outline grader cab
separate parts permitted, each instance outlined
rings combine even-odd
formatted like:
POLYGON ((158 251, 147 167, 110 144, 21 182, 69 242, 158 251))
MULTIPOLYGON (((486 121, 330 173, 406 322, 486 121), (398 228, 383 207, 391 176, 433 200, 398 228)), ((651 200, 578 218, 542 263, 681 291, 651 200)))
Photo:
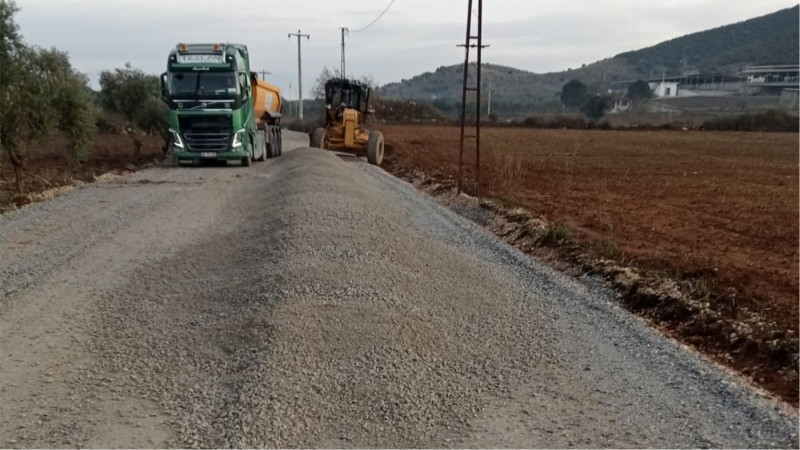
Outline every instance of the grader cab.
POLYGON ((355 80, 337 79, 330 79, 325 86, 325 95, 326 107, 324 128, 316 128, 311 135, 311 146, 324 149, 355 154, 359 156, 366 156, 369 163, 376 165, 381 165, 384 154, 384 137, 379 131, 369 131, 365 126, 367 116, 370 112, 369 105, 369 99, 370 91, 369 87, 355 80))

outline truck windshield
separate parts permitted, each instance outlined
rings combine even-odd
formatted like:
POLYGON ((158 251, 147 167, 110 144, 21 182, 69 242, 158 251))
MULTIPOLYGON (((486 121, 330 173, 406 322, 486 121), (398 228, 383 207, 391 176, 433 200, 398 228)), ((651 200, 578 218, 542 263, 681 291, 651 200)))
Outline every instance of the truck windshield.
POLYGON ((186 96, 193 97, 235 98, 238 92, 236 76, 234 72, 170 72, 168 77, 169 83, 169 92, 171 96, 176 97, 186 96))

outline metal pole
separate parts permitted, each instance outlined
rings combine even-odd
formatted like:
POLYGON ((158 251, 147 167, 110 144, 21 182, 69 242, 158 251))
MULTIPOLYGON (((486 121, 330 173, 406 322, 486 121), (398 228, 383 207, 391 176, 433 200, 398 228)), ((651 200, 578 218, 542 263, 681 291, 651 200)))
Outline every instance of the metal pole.
POLYGON ((476 194, 480 198, 480 170, 481 118, 481 66, 482 42, 482 0, 478 0, 478 22, 477 45, 477 70, 476 103, 476 151, 475 168, 476 194))
POLYGON ((341 77, 346 79, 345 50, 345 35, 350 30, 346 27, 340 27, 341 33, 341 77))
POLYGON ((464 65, 463 75, 462 98, 460 125, 460 140, 458 164, 458 170, 457 191, 460 195, 463 189, 462 183, 463 175, 463 157, 465 132, 466 110, 466 98, 469 62, 470 37, 472 10, 472 0, 468 0, 468 14, 466 31, 464 65))
POLYGON ((298 67, 299 105, 299 119, 302 120, 303 118, 303 114, 302 81, 302 75, 301 52, 301 42, 299 34, 298 36, 298 67))
POLYGON ((303 117, 302 78, 302 70, 301 43, 301 37, 305 37, 310 40, 310 35, 305 34, 301 34, 300 30, 296 33, 289 33, 289 38, 296 35, 298 42, 298 85, 299 107, 299 111, 298 116, 302 121, 303 117))

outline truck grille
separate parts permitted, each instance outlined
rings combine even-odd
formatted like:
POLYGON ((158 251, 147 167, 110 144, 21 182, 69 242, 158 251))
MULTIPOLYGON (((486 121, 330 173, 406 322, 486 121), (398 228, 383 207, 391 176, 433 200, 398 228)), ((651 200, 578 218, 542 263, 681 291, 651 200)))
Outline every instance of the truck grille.
POLYGON ((179 122, 180 128, 188 150, 195 152, 214 152, 227 150, 231 142, 233 133, 232 126, 232 121, 230 115, 204 115, 202 116, 179 116, 179 122))

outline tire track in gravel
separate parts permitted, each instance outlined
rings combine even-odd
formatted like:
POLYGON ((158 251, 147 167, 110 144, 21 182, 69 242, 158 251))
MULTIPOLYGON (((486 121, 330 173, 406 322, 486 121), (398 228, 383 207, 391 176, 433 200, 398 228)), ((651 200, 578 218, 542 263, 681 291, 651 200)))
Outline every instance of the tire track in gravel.
MULTIPOLYGON (((133 446, 152 447, 161 445, 174 434, 161 410, 140 394, 136 373, 108 371, 113 358, 98 357, 97 330, 108 326, 113 317, 103 317, 101 312, 109 305, 103 298, 131 283, 136 286, 136 268, 179 254, 182 248, 194 240, 215 234, 217 225, 226 227, 227 206, 235 203, 237 189, 254 178, 265 177, 263 164, 248 168, 152 169, 96 184, 55 199, 23 208, 0 218, 0 265, 4 274, 0 315, 0 379, 0 437, 6 446, 133 446)), ((136 320, 129 316, 122 321, 136 320)))

